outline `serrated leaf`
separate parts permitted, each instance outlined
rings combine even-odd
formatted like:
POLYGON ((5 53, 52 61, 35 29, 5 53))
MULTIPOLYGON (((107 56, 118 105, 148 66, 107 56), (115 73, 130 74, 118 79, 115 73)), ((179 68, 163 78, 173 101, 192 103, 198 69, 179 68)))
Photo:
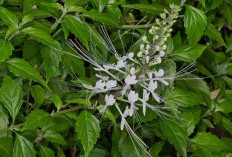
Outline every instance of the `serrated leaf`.
POLYGON ((58 132, 63 132, 68 130, 74 123, 68 116, 64 115, 60 115, 58 116, 52 117, 48 124, 45 126, 44 127, 45 130, 52 130, 58 132))
POLYGON ((18 113, 20 108, 21 108, 23 96, 22 89, 20 86, 20 84, 16 81, 12 79, 8 76, 5 76, 3 83, 1 87, 0 94, 0 101, 2 102, 9 112, 14 121, 18 113))
POLYGON ((34 148, 34 145, 29 141, 25 138, 24 137, 17 134, 16 133, 16 138, 13 150, 13 157, 36 157, 36 152, 34 148))
POLYGON ((66 145, 67 144, 63 137, 59 133, 52 130, 47 130, 44 134, 43 136, 46 140, 51 142, 54 143, 61 144, 62 145, 66 145))
POLYGON ((223 117, 222 120, 222 124, 225 129, 231 134, 232 134, 232 123, 230 119, 223 117))
POLYGON ((6 131, 2 132, 1 131, 7 129, 8 123, 9 123, 8 118, 9 118, 8 115, 7 111, 6 111, 2 105, 0 105, 0 134, 0 138, 5 137, 7 136, 7 132, 6 131))
POLYGON ((62 101, 58 95, 53 94, 52 97, 52 99, 58 111, 62 106, 63 102, 62 101))
POLYGON ((156 4, 150 5, 152 4, 132 4, 130 5, 123 5, 123 7, 125 7, 141 10, 143 12, 152 14, 156 15, 162 13, 164 11, 165 7, 161 5, 156 4))
POLYGON ((203 12, 203 11, 200 10, 192 6, 188 5, 186 5, 186 9, 184 17, 184 27, 186 28, 186 32, 189 43, 194 44, 198 43, 198 42, 201 38, 205 29, 206 29, 207 23, 207 18, 203 12))
POLYGON ((4 22, 4 23, 8 25, 17 24, 19 20, 18 19, 16 15, 15 14, 11 12, 7 9, 0 6, 0 17, 4 22))
POLYGON ((39 156, 40 157, 55 157, 55 155, 53 151, 47 147, 40 145, 39 149, 40 147, 39 156))
POLYGON ((41 49, 41 53, 43 60, 44 64, 46 73, 46 76, 47 80, 51 80, 49 79, 54 76, 57 70, 58 67, 59 69, 59 64, 61 60, 61 53, 57 51, 56 50, 49 47, 44 47, 41 49))
POLYGON ((202 53, 203 53, 206 47, 206 46, 199 45, 195 45, 189 44, 191 45, 186 45, 179 48, 175 50, 174 51, 174 52, 169 56, 173 59, 177 61, 180 61, 191 62, 195 60, 200 57, 202 53))
POLYGON ((160 141, 156 143, 151 147, 150 151, 150 155, 152 155, 154 157, 158 157, 160 152, 162 149, 165 143, 164 141, 160 141))
POLYGON ((87 3, 89 1, 87 0, 66 0, 65 2, 65 6, 68 7, 78 5, 83 5, 87 3))
POLYGON ((53 47, 57 49, 61 48, 60 47, 59 43, 50 36, 47 32, 37 28, 32 27, 28 27, 24 29, 23 28, 22 32, 32 37, 33 37, 39 42, 43 43, 45 45, 53 47))
POLYGON ((147 155, 138 144, 136 144, 134 140, 132 143, 132 139, 125 134, 123 134, 120 138, 119 142, 118 143, 118 148, 121 153, 122 157, 147 157, 147 155))
POLYGON ((13 148, 12 141, 12 137, 9 133, 6 137, 2 138, 0 138, 0 156, 3 157, 12 157, 12 146, 13 148))
POLYGON ((212 39, 215 40, 223 46, 226 46, 224 40, 221 35, 221 33, 217 30, 215 26, 210 23, 207 25, 207 28, 205 32, 206 35, 212 39))
POLYGON ((91 106, 91 102, 88 100, 80 98, 75 99, 67 100, 66 102, 70 103, 74 103, 82 105, 86 105, 84 106, 89 107, 91 106))
POLYGON ((13 73, 17 76, 18 76, 29 79, 33 80, 33 81, 41 83, 42 85, 48 89, 49 89, 48 85, 46 83, 43 79, 41 75, 40 76, 39 72, 34 69, 29 63, 22 59, 18 58, 13 58, 7 61, 8 65, 8 67, 12 73, 13 73))
POLYGON ((159 120, 160 128, 162 132, 162 134, 166 137, 169 142, 169 143, 173 144, 177 151, 178 150, 180 152, 183 157, 187 157, 187 151, 186 153, 187 145, 187 141, 188 139, 187 132, 181 123, 174 119, 170 120, 161 119, 161 117, 159 120))
POLYGON ((213 152, 219 152, 227 149, 227 147, 224 142, 217 137, 217 136, 211 134, 211 133, 201 132, 203 133, 198 133, 196 137, 193 140, 195 149, 196 147, 202 149, 206 151, 213 152))
POLYGON ((39 127, 41 128, 48 123, 50 119, 50 115, 46 112, 42 110, 37 109, 33 111, 32 111, 27 118, 26 122, 25 120, 25 125, 22 130, 23 131, 30 129, 35 129, 39 127))
POLYGON ((83 9, 81 10, 83 13, 83 15, 91 19, 99 22, 109 26, 117 27, 120 25, 115 21, 117 20, 113 19, 110 17, 104 14, 99 12, 100 11, 94 10, 87 11, 83 9))
POLYGON ((75 130, 78 134, 78 138, 79 138, 81 142, 85 152, 85 156, 87 157, 88 156, 90 151, 92 150, 94 145, 97 141, 97 140, 100 135, 100 128, 99 123, 100 123, 98 119, 89 112, 87 111, 82 111, 80 115, 78 117, 76 123, 76 128, 75 130))
POLYGON ((34 103, 35 103, 37 108, 39 108, 43 103, 45 99, 45 93, 44 89, 40 86, 38 85, 34 85, 33 87, 32 85, 31 94, 31 95, 34 99, 34 103))
POLYGON ((169 92, 164 95, 166 95, 165 97, 165 101, 172 105, 174 105, 184 107, 191 107, 195 105, 197 105, 201 103, 201 99, 198 94, 195 93, 190 91, 187 91, 183 89, 176 87, 175 88, 173 93, 169 93, 169 92))
POLYGON ((12 55, 12 50, 13 52, 14 48, 11 43, 12 42, 2 40, 1 38, 0 40, 0 62, 3 62, 7 59, 12 55))

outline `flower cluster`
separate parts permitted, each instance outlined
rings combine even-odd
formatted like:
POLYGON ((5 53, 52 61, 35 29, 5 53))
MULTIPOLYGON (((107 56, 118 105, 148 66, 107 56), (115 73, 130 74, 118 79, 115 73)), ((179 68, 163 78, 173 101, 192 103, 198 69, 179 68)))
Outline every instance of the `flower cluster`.
MULTIPOLYGON (((89 57, 84 59, 90 61, 95 67, 95 71, 99 73, 95 76, 99 79, 94 86, 83 84, 84 87, 96 93, 105 93, 104 103, 105 102, 104 106, 99 112, 104 113, 108 106, 118 105, 120 101, 126 102, 129 105, 125 107, 124 112, 120 111, 122 119, 121 122, 121 129, 123 129, 125 124, 125 118, 129 116, 133 116, 136 111, 138 110, 138 106, 142 106, 144 116, 146 113, 146 107, 152 107, 152 105, 148 104, 148 100, 154 100, 158 103, 162 102, 161 98, 156 91, 159 85, 162 84, 165 86, 169 85, 165 77, 165 72, 162 68, 158 68, 157 65, 161 64, 165 56, 165 52, 167 48, 166 44, 167 40, 171 35, 172 29, 172 25, 177 21, 175 20, 178 16, 178 12, 180 11, 180 6, 174 5, 170 5, 171 11, 164 10, 164 13, 160 14, 161 19, 156 19, 156 24, 150 28, 147 34, 142 37, 142 43, 139 47, 139 52, 129 52, 126 56, 121 56, 114 50, 113 53, 118 62, 112 63, 104 63, 102 66, 89 57)), ((117 108, 119 111, 120 109, 118 106, 117 108)))

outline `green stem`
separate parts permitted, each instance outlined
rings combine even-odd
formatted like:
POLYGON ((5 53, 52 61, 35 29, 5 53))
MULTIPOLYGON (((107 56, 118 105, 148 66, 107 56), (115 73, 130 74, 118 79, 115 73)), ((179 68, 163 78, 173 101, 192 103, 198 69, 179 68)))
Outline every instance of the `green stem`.
POLYGON ((51 114, 51 116, 57 116, 58 115, 67 113, 73 111, 78 110, 86 107, 82 106, 74 106, 76 107, 72 107, 68 109, 59 111, 51 114))
POLYGON ((150 27, 154 25, 153 22, 152 24, 138 25, 122 25, 121 28, 124 29, 137 29, 150 27))

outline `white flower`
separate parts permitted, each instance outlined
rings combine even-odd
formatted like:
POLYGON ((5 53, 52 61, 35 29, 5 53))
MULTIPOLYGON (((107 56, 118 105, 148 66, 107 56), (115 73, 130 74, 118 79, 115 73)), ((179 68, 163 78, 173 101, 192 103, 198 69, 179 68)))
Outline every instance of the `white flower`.
POLYGON ((149 33, 152 34, 153 34, 153 30, 151 29, 149 29, 149 33))
POLYGON ((148 44, 146 46, 147 51, 148 50, 152 47, 148 44))
POLYGON ((131 52, 128 54, 128 58, 131 60, 133 60, 134 54, 135 53, 131 52))
POLYGON ((109 76, 104 76, 97 74, 95 76, 105 81, 107 81, 109 78, 109 76))
POLYGON ((161 57, 165 56, 165 52, 164 51, 160 51, 160 57, 161 57))
POLYGON ((163 45, 162 48, 164 51, 165 49, 166 51, 167 45, 163 45))
POLYGON ((140 46, 140 50, 142 51, 146 51, 145 50, 144 46, 145 48, 144 44, 141 44, 140 46))
POLYGON ((130 70, 130 74, 133 75, 135 75, 136 71, 134 67, 133 66, 130 70))
POLYGON ((110 96, 107 95, 105 96, 106 106, 112 106, 116 101, 113 95, 108 95, 110 96))
POLYGON ((127 67, 126 66, 126 61, 122 60, 119 60, 117 63, 116 67, 120 69, 121 68, 127 67))
POLYGON ((109 89, 113 88, 117 86, 117 81, 113 80, 109 80, 106 84, 106 88, 109 89))
POLYGON ((138 57, 142 57, 142 53, 144 52, 140 51, 139 51, 137 55, 138 57))
POLYGON ((138 81, 137 79, 136 81, 136 76, 134 75, 128 75, 125 79, 125 83, 128 85, 133 85, 137 83, 138 81))
POLYGON ((153 80, 150 80, 148 87, 148 89, 150 92, 154 92, 155 90, 156 88, 157 90, 157 82, 155 81, 154 83, 153 80))
POLYGON ((143 105, 143 113, 145 116, 146 112, 146 103, 149 99, 149 95, 151 94, 146 91, 148 90, 143 89, 143 101, 142 99, 143 105))
POLYGON ((145 50, 145 54, 148 55, 149 53, 149 51, 147 50, 145 50))
POLYGON ((146 63, 149 63, 150 57, 148 56, 146 56, 146 63))
POLYGON ((129 107, 127 106, 123 114, 122 115, 121 123, 120 128, 122 131, 124 128, 125 122, 125 118, 129 115, 129 111, 131 111, 127 108, 129 107))
POLYGON ((150 71, 148 74, 149 79, 152 79, 153 75, 152 71, 151 73, 150 71))
POLYGON ((148 36, 143 36, 142 39, 144 42, 148 42, 147 37, 148 36))
POLYGON ((157 44, 155 47, 158 52, 160 49, 160 48, 157 44))
POLYGON ((128 101, 129 101, 131 105, 129 114, 131 117, 136 109, 137 109, 135 105, 134 104, 137 100, 138 102, 139 96, 138 98, 138 93, 136 93, 136 92, 131 90, 129 94, 128 95, 128 101))
POLYGON ((157 71, 154 72, 156 77, 162 77, 164 74, 164 70, 163 69, 159 69, 157 73, 157 71))
POLYGON ((105 85, 105 82, 101 80, 100 80, 96 82, 95 88, 100 89, 104 89, 105 85))
POLYGON ((110 96, 106 95, 105 98, 106 105, 98 112, 103 113, 104 113, 108 106, 112 106, 116 101, 113 95, 108 95, 110 96))

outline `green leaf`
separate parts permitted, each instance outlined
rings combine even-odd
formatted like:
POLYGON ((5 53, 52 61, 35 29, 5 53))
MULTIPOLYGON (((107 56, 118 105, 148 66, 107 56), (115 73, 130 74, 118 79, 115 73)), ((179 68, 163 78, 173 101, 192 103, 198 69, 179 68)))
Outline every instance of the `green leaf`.
POLYGON ((20 108, 21 108, 23 96, 22 89, 20 86, 20 84, 16 81, 12 79, 8 76, 5 76, 3 82, 0 93, 0 101, 2 102, 9 112, 14 121, 18 113, 20 108))
POLYGON ((48 123, 50 119, 50 115, 46 112, 45 111, 36 109, 37 110, 32 111, 27 118, 26 122, 25 120, 25 125, 22 130, 23 131, 30 129, 35 129, 39 127, 41 128, 48 123))
POLYGON ((212 39, 215 40, 223 46, 226 46, 224 40, 221 35, 221 33, 217 30, 215 26, 210 23, 207 25, 207 28, 205 32, 206 35, 212 39))
POLYGON ((36 152, 32 143, 22 136, 21 136, 17 134, 16 133, 16 138, 13 150, 13 157, 36 157, 36 152))
POLYGON ((17 16, 5 8, 4 8, 0 6, 0 17, 4 22, 4 23, 8 25, 17 24, 19 20, 18 20, 17 16))
POLYGON ((62 145, 66 145, 67 144, 63 137, 61 136, 62 135, 52 130, 47 130, 44 134, 43 136, 46 140, 51 142, 54 143, 61 144, 62 145))
POLYGON ((9 41, 5 41, 1 39, 0 40, 0 62, 3 62, 7 59, 12 55, 12 50, 13 52, 14 48, 12 45, 9 41))
MULTIPOLYGON (((63 23, 62 24, 71 32, 82 42, 87 49, 89 49, 88 41, 90 41, 92 45, 96 46, 95 48, 95 50, 97 46, 102 52, 101 51, 101 56, 103 53, 103 56, 107 56, 107 53, 105 43, 102 37, 96 30, 92 28, 86 23, 82 21, 78 18, 74 16, 68 15, 66 15, 63 23)), ((95 53, 94 55, 99 55, 95 53)))
POLYGON ((183 124, 182 124, 175 119, 169 120, 162 119, 160 118, 159 120, 160 128, 162 132, 162 133, 168 140, 171 144, 173 144, 177 151, 178 150, 180 152, 183 157, 187 157, 186 148, 187 150, 187 141, 188 139, 187 132, 183 126, 183 124))
POLYGON ((132 143, 132 139, 129 137, 124 133, 120 138, 119 142, 118 143, 118 149, 120 150, 122 157, 147 157, 147 155, 142 149, 134 140, 134 138, 132 143))
POLYGON ((103 10, 109 2, 109 0, 91 0, 89 1, 93 4, 92 5, 97 7, 99 11, 100 12, 104 11, 103 10))
POLYGON ((87 3, 89 1, 87 0, 65 0, 65 6, 68 7, 78 5, 83 5, 87 3))
POLYGON ((80 10, 83 11, 83 15, 91 19, 99 22, 109 26, 118 27, 119 25, 116 21, 116 19, 112 19, 112 18, 104 14, 99 12, 100 11, 94 10, 87 11, 83 9, 80 10))
POLYGON ((167 92, 165 97, 165 102, 168 102, 169 104, 183 107, 191 107, 195 105, 197 105, 201 103, 201 99, 198 94, 194 93, 196 92, 189 91, 176 87, 175 88, 173 93, 171 93, 167 92))
POLYGON ((7 127, 9 123, 8 118, 9 118, 8 115, 7 111, 6 111, 2 105, 0 105, 0 134, 0 138, 5 137, 7 136, 7 132, 6 131, 2 132, 1 131, 2 130, 8 129, 7 128, 7 127))
POLYGON ((7 61, 9 70, 17 76, 18 76, 29 79, 33 80, 33 81, 41 83, 42 85, 48 89, 49 89, 48 85, 46 83, 43 79, 41 75, 40 76, 39 72, 34 69, 29 63, 22 59, 18 58, 13 58, 7 61))
POLYGON ((204 51, 206 47, 206 46, 199 45, 195 45, 189 44, 191 45, 186 45, 179 48, 175 50, 174 51, 174 52, 169 56, 176 61, 180 61, 191 62, 195 60, 201 56, 201 55, 204 51))
POLYGON ((57 70, 58 67, 59 69, 59 64, 61 60, 61 53, 49 47, 45 47, 41 49, 41 53, 43 60, 45 68, 46 74, 46 75, 47 80, 51 80, 49 79, 54 76, 57 70))
POLYGON ((55 155, 53 151, 47 147, 40 145, 39 149, 40 147, 39 156, 40 157, 55 157, 55 155))
POLYGON ((90 107, 91 106, 91 102, 88 100, 80 98, 75 99, 67 100, 66 102, 70 103, 74 103, 86 106, 86 107, 90 107))
POLYGON ((92 150, 94 145, 97 141, 97 139, 100 135, 100 128, 99 123, 100 123, 98 119, 90 113, 87 111, 82 111, 80 115, 78 117, 76 123, 76 129, 75 129, 78 134, 78 136, 81 142, 85 152, 85 156, 87 157, 88 156, 90 151, 92 150))
POLYGON ((159 14, 158 15, 164 11, 165 7, 161 5, 157 4, 152 4, 154 5, 148 4, 133 4, 129 5, 123 5, 121 6, 125 7, 141 10, 142 12, 149 13, 155 15, 159 14))
POLYGON ((31 95, 34 99, 34 103, 35 103, 37 108, 39 108, 43 103, 45 99, 45 93, 44 89, 40 86, 38 85, 34 85, 33 87, 32 85, 31 94, 31 95))
POLYGON ((52 99, 57 109, 58 110, 62 107, 63 103, 59 96, 54 94, 52 95, 52 99))
POLYGON ((207 23, 207 18, 203 12, 203 11, 200 10, 192 6, 188 5, 186 5, 186 9, 184 17, 184 25, 186 29, 186 32, 189 43, 194 44, 198 43, 198 42, 201 38, 205 29, 206 29, 207 23))
POLYGON ((230 119, 223 117, 222 120, 222 124, 225 129, 231 134, 232 134, 232 123, 230 119))
POLYGON ((12 138, 11 134, 8 134, 7 137, 1 138, 0 139, 1 143, 0 141, 0 156, 3 157, 12 157, 12 146, 13 148, 12 142, 12 138))
POLYGON ((160 152, 162 149, 165 143, 164 141, 161 141, 156 143, 151 147, 150 151, 150 155, 154 157, 158 157, 160 152))
POLYGON ((31 27, 28 27, 24 29, 23 28, 22 32, 34 38, 39 42, 43 43, 45 45, 53 47, 59 49, 60 47, 59 43, 55 40, 46 32, 40 29, 31 27))
POLYGON ((224 142, 217 137, 217 136, 210 134, 212 133, 207 133, 203 132, 202 133, 198 133, 196 137, 194 137, 193 142, 194 142, 194 146, 193 146, 196 151, 198 151, 195 149, 202 149, 206 151, 213 152, 219 152, 227 149, 227 147, 224 142))

